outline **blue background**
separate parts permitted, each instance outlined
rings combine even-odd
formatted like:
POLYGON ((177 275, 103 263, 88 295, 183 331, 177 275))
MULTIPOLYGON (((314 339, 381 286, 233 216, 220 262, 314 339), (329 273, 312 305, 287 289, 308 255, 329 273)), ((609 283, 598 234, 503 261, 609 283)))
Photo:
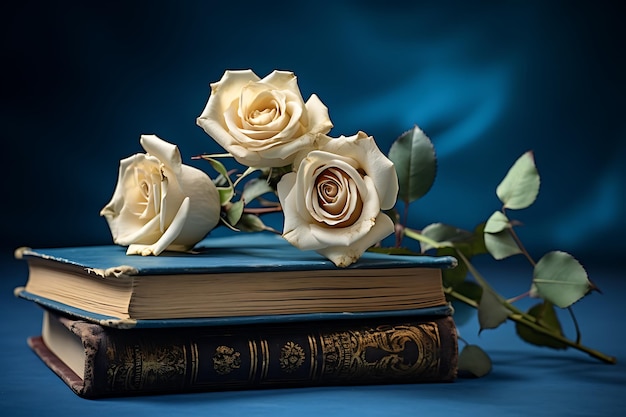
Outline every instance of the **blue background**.
POLYGON ((399 134, 417 124, 433 139, 439 158, 438 177, 430 194, 412 206, 411 225, 417 228, 440 221, 471 229, 501 206, 493 191, 513 162, 527 150, 533 150, 543 182, 537 202, 528 209, 510 214, 526 224, 518 231, 536 259, 551 248, 573 252, 583 263, 621 255, 621 245, 611 244, 624 234, 625 137, 624 100, 626 93, 625 39, 617 2, 441 2, 351 1, 294 3, 279 0, 270 2, 202 2, 198 1, 66 2, 18 2, 2 5, 2 142, 5 165, 0 232, 5 251, 22 245, 45 246, 111 243, 110 231, 98 212, 109 201, 115 184, 119 160, 141 150, 138 136, 150 132, 179 145, 186 162, 213 173, 206 163, 191 161, 192 155, 222 151, 195 123, 209 96, 209 83, 219 80, 225 69, 251 68, 262 77, 276 68, 295 71, 305 98, 315 92, 329 108, 335 135, 350 135, 361 129, 375 137, 384 153, 399 134))
MULTIPOLYGON (((421 411, 425 415, 523 415, 621 415, 623 410, 624 364, 624 281, 619 262, 623 256, 625 161, 626 36, 619 2, 598 1, 528 2, 406 2, 384 1, 286 2, 267 2, 131 1, 127 2, 4 2, 1 8, 2 81, 0 119, 3 168, 0 213, 0 313, 7 319, 0 321, 0 406, 12 415, 56 414, 70 416, 105 410, 118 415, 165 414, 206 415, 404 415, 421 411), (581 260, 605 295, 594 293, 575 306, 585 344, 618 358, 617 366, 605 366, 577 351, 558 352, 531 346, 517 339, 512 322, 478 335, 477 321, 456 316, 462 336, 488 350, 495 367, 488 377, 448 384, 232 392, 87 402, 78 398, 29 351, 24 339, 40 331, 40 310, 12 296, 12 289, 27 282, 26 265, 11 258, 14 247, 111 243, 108 227, 98 213, 112 196, 120 158, 142 151, 138 139, 142 133, 153 133, 178 144, 187 163, 193 155, 220 150, 194 123, 208 99, 209 83, 218 80, 225 69, 250 68, 262 76, 277 68, 295 71, 304 96, 316 93, 329 108, 335 135, 364 131, 375 136, 384 152, 399 134, 417 124, 432 138, 439 156, 439 173, 433 190, 413 207, 411 222, 417 228, 438 220, 470 229, 500 207, 494 191, 510 165, 525 151, 534 150, 543 184, 536 204, 512 215, 526 224, 518 231, 535 258, 550 249, 569 250, 581 260)), ((509 264, 486 262, 478 267, 502 294, 515 295, 528 290, 528 265, 517 256, 509 264)), ((568 337, 575 335, 566 311, 559 311, 568 337)), ((525 298, 522 310, 535 303, 525 298)))

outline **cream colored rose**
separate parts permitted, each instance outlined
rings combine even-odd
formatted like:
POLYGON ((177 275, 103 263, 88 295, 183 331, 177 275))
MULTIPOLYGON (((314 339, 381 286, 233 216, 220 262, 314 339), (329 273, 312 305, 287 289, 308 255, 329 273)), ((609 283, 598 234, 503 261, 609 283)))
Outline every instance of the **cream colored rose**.
POLYGON ((327 107, 313 94, 305 104, 298 87, 296 76, 291 72, 276 70, 261 80, 252 70, 226 71, 219 82, 211 84, 211 94, 204 110, 197 120, 197 124, 210 136, 233 156, 239 163, 256 168, 287 166, 293 162, 295 152, 310 148, 316 133, 328 133, 333 126, 329 118, 327 107))
POLYGON ((319 135, 317 149, 310 152, 300 161, 293 162, 296 171, 283 176, 277 188, 284 215, 283 237, 296 247, 305 250, 315 250, 340 267, 344 267, 356 262, 367 249, 393 232, 394 225, 391 219, 380 210, 391 209, 395 204, 398 191, 398 179, 393 163, 380 151, 372 137, 360 132, 350 137, 329 138, 325 135, 319 135))
POLYGON ((112 199, 102 210, 100 214, 106 218, 115 243, 124 246, 128 246, 127 254, 158 255, 165 250, 186 251, 190 249, 215 227, 219 220, 221 206, 217 189, 208 175, 196 168, 182 164, 180 152, 177 147, 153 135, 142 135, 140 139, 141 144, 147 153, 134 155, 120 161, 118 181, 112 199))

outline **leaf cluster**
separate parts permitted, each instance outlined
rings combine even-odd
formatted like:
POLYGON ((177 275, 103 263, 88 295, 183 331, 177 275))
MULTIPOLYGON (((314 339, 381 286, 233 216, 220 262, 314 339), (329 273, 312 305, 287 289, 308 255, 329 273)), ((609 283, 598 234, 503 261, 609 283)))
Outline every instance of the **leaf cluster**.
MULTIPOLYGON (((529 208, 537 198, 540 186, 540 178, 532 152, 527 152, 517 159, 496 188, 496 194, 502 205, 488 219, 469 231, 451 225, 440 223, 428 224, 420 230, 408 227, 408 206, 423 197, 432 187, 436 176, 437 162, 433 144, 420 128, 416 126, 397 138, 391 147, 389 157, 395 164, 400 186, 399 201, 404 204, 402 216, 396 214, 396 253, 401 251, 403 237, 419 241, 421 253, 455 256, 460 261, 457 268, 443 271, 443 282, 448 299, 454 303, 461 302, 476 309, 481 331, 496 328, 508 320, 515 321, 517 334, 525 342, 555 349, 576 348, 606 362, 614 363, 615 359, 580 344, 580 332, 570 307, 595 288, 589 279, 584 268, 572 255, 561 251, 553 251, 545 254, 536 262, 528 252, 514 230, 521 224, 510 217, 509 212, 529 208), (530 264, 529 285, 527 292, 512 298, 506 298, 498 293, 472 264, 472 258, 480 255, 490 255, 496 262, 515 255, 524 256, 530 264), (557 308, 569 310, 575 325, 577 334, 576 340, 567 339, 563 334, 562 327, 556 312, 557 308), (515 307, 515 302, 525 297, 535 297, 539 302, 524 312, 515 307)), ((465 348, 461 351, 459 369, 475 376, 481 376, 489 372, 491 365, 488 355, 476 345, 466 343, 465 348)))
POLYGON ((241 175, 235 171, 229 171, 219 158, 232 156, 229 154, 217 154, 215 155, 201 155, 197 157, 206 160, 218 174, 214 180, 220 196, 221 211, 220 224, 232 230, 248 232, 267 231, 279 233, 264 223, 260 218, 260 214, 280 211, 279 203, 263 197, 269 195, 276 196, 276 184, 282 175, 286 172, 288 167, 283 169, 269 169, 247 168, 241 175), (257 206, 253 208, 249 207, 253 202, 257 202, 257 206), (247 178, 247 182, 242 181, 247 178), (257 175, 252 177, 253 173, 257 175))

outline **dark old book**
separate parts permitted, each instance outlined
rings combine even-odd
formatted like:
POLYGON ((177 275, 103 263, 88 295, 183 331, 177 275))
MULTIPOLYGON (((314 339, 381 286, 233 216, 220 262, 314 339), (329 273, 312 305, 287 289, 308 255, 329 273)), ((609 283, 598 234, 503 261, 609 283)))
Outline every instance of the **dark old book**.
POLYGON ((40 249, 36 250, 25 248, 16 251, 16 255, 29 263, 29 276, 25 287, 17 290, 16 294, 33 299, 48 300, 97 315, 110 318, 109 323, 122 322, 124 327, 134 327, 137 321, 145 320, 318 314, 332 314, 411 310, 447 305, 441 279, 442 268, 455 267, 456 261, 453 257, 413 256, 393 256, 366 252, 358 262, 347 268, 337 268, 329 261, 312 251, 300 251, 278 236, 255 234, 226 237, 210 237, 199 244, 192 253, 165 253, 157 257, 126 256, 124 247, 114 245, 40 249))
POLYGON ((457 335, 452 317, 417 314, 411 316, 312 321, 305 323, 283 323, 248 325, 121 329, 107 327, 45 310, 41 336, 29 338, 28 343, 37 355, 79 396, 87 398, 222 390, 312 386, 437 382, 454 381, 457 371, 457 335))

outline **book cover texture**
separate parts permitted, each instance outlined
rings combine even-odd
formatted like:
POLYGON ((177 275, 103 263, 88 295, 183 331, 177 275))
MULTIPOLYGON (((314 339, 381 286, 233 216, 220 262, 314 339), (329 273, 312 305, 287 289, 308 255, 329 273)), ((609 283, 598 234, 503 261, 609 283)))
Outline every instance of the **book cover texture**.
POLYGON ((77 383, 76 376, 69 368, 63 369, 49 353, 40 338, 30 338, 29 343, 38 355, 78 394, 85 397, 115 396, 216 390, 351 384, 373 384, 451 381, 456 378, 457 350, 457 335, 451 316, 431 317, 418 316, 335 322, 290 323, 278 325, 188 328, 119 330, 63 317, 58 318, 68 330, 83 340, 86 356, 84 381, 77 383))

